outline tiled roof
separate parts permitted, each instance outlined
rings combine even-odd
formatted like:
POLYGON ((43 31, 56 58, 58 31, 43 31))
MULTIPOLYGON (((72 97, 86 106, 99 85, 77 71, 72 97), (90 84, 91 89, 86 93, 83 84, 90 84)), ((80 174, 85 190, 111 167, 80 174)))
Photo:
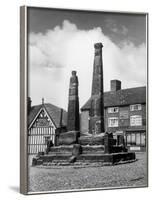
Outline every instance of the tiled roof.
MULTIPOLYGON (((106 92, 104 94, 104 107, 119 106, 129 105, 134 104, 142 103, 146 103, 146 87, 144 86, 145 87, 140 87, 125 89, 120 90, 116 91, 112 91, 106 92)), ((81 111, 90 109, 91 97, 90 97, 88 101, 82 106, 81 111)))
POLYGON ((30 111, 28 115, 27 122, 28 120, 28 127, 30 125, 36 116, 40 109, 41 109, 42 105, 35 105, 37 106, 32 106, 30 111))
MULTIPOLYGON (((30 112, 28 116, 28 126, 30 126, 30 125, 36 116, 38 112, 39 112, 41 108, 45 108, 46 111, 52 120, 56 127, 59 127, 60 123, 61 108, 58 107, 54 105, 49 103, 44 103, 46 104, 41 105, 43 104, 40 105, 32 106, 30 112)), ((66 122, 67 120, 67 113, 64 109, 63 111, 62 124, 64 126, 68 123, 66 122)))

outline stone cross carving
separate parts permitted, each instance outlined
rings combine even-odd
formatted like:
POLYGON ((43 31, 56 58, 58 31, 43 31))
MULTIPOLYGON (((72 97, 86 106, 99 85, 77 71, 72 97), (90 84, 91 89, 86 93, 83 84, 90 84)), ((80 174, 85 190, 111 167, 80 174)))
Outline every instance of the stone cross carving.
POLYGON ((76 74, 76 71, 72 71, 72 75, 70 79, 69 95, 68 108, 67 125, 67 130, 70 131, 79 131, 80 127, 79 122, 79 105, 78 88, 78 78, 76 74))
POLYGON ((89 131, 92 135, 95 131, 95 134, 100 134, 98 133, 104 132, 104 114, 103 95, 103 71, 102 52, 102 47, 103 47, 102 43, 97 43, 94 45, 95 51, 94 59, 93 74, 92 88, 91 99, 91 105, 90 112, 89 131))

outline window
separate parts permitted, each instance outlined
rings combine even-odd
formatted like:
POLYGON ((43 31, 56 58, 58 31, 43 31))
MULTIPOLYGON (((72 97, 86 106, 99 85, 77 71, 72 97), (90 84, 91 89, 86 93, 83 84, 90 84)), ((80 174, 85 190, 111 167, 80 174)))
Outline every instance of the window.
POLYGON ((130 119, 130 126, 142 126, 142 116, 140 115, 133 115, 135 116, 131 116, 130 119))
POLYGON ((131 134, 127 134, 127 145, 130 145, 131 143, 131 134))
POLYGON ((126 137, 127 146, 145 146, 146 144, 145 137, 145 133, 128 133, 127 132, 126 137))
POLYGON ((140 133, 137 133, 136 136, 136 144, 139 145, 140 145, 141 141, 140 143, 140 133))
POLYGON ((118 117, 110 117, 112 118, 108 118, 108 127, 118 127, 118 117))
POLYGON ((131 136, 131 141, 132 145, 136 145, 136 137, 135 133, 132 133, 131 136))
POLYGON ((111 107, 109 108, 108 109, 108 113, 118 113, 119 112, 119 108, 117 107, 111 107))
POLYGON ((141 145, 144 146, 145 146, 146 142, 145 134, 143 132, 141 135, 141 145))
POLYGON ((135 105, 130 105, 130 111, 137 111, 142 109, 141 104, 133 104, 135 105))

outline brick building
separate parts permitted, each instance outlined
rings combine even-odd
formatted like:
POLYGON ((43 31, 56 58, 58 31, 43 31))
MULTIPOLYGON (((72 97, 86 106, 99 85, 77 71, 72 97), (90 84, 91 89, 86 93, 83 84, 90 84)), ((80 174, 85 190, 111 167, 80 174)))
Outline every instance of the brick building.
MULTIPOLYGON (((125 142, 129 150, 142 151, 144 151, 146 147, 146 87, 140 87, 125 89, 121 89, 121 82, 118 80, 112 80, 111 83, 111 91, 105 92, 104 93, 104 126, 105 131, 112 132, 114 133, 114 137, 116 138, 118 142, 121 135, 123 135, 125 140, 125 142)), ((89 114, 91 101, 91 97, 81 109, 81 121, 80 119, 81 127, 81 133, 89 132, 89 114)))

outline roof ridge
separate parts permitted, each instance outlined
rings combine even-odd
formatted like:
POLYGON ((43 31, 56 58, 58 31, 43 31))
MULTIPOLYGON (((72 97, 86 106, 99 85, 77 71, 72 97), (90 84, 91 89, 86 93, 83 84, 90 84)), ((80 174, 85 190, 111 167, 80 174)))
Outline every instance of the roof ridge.
MULTIPOLYGON (((146 103, 146 86, 142 86, 140 87, 128 88, 116 91, 110 91, 104 92, 103 96, 104 98, 104 107, 117 106, 121 106, 133 104, 140 103, 146 103)), ((89 109, 90 107, 90 105, 91 95, 86 102, 80 109, 82 110, 89 109)))
POLYGON ((41 106, 50 105, 56 108, 61 109, 62 109, 67 112, 66 110, 61 107, 55 105, 51 103, 45 103, 42 105, 43 104, 34 105, 30 108, 32 108, 41 106))
POLYGON ((140 87, 126 88, 115 91, 105 91, 104 93, 114 92, 113 93, 115 92, 127 90, 132 90, 137 89, 146 88, 146 86, 140 86, 140 87))
POLYGON ((47 105, 55 106, 53 107, 60 109, 64 109, 62 110, 68 112, 66 110, 61 107, 55 105, 50 103, 44 103, 44 105, 49 104, 47 105))

